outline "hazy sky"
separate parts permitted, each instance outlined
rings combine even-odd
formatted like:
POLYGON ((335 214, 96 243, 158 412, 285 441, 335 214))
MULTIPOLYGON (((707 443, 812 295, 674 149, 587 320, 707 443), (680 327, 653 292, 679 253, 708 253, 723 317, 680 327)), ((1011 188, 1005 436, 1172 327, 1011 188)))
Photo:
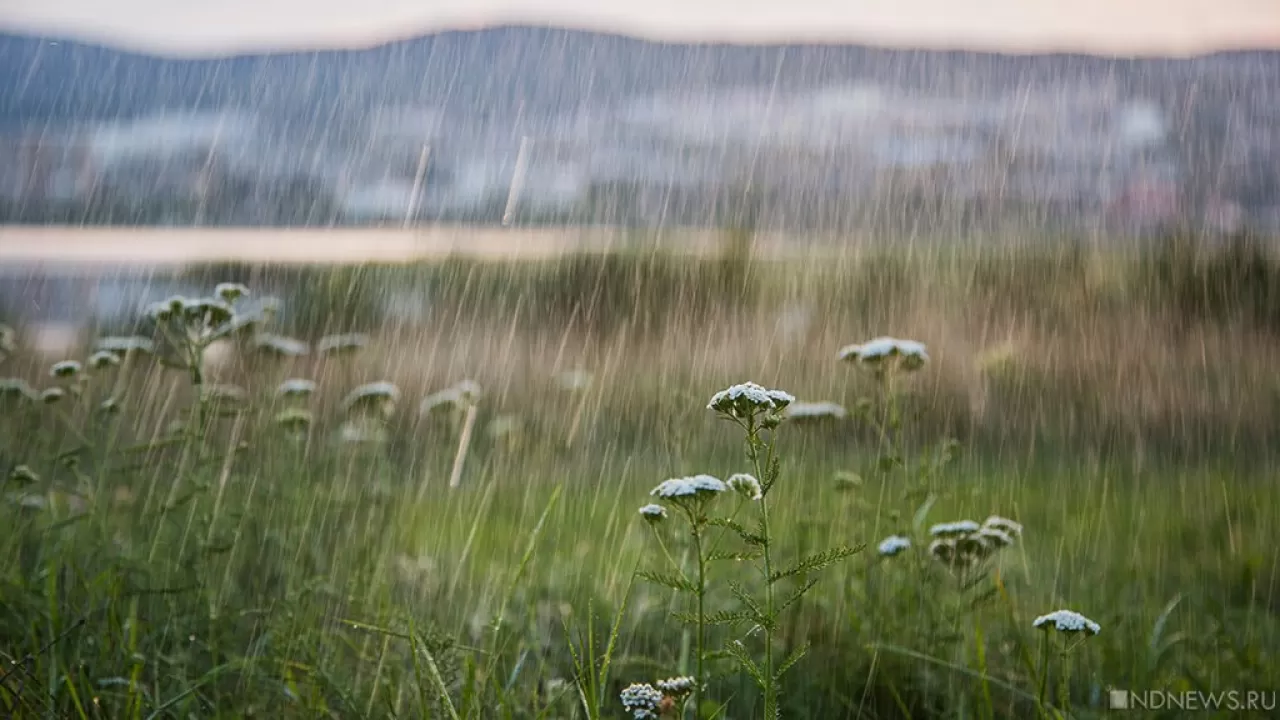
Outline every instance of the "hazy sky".
POLYGON ((262 48, 360 46, 440 28, 473 27, 497 23, 537 23, 617 31, 665 39, 792 41, 827 40, 883 44, 995 48, 1012 50, 1077 50, 1125 53, 1185 53, 1244 46, 1280 48, 1280 0, 0 0, 0 27, 73 36, 171 53, 202 54, 262 48))

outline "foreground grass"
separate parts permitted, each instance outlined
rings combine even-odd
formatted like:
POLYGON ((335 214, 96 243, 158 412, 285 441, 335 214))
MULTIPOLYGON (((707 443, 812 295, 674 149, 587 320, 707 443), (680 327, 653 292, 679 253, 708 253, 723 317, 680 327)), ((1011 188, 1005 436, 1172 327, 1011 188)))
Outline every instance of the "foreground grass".
MULTIPOLYGON (((946 397, 968 397, 951 374, 945 318, 919 316, 919 305, 838 312, 833 304, 803 341, 776 336, 776 315, 691 298, 655 321, 659 303, 650 297, 648 319, 664 335, 649 339, 636 327, 647 313, 633 311, 620 326, 602 325, 607 290, 570 305, 529 289, 482 291, 485 277, 469 270, 436 294, 445 309, 425 345, 413 330, 338 361, 245 361, 210 369, 211 379, 237 382, 254 401, 239 413, 206 419, 199 433, 165 434, 170 421, 189 417, 188 374, 144 362, 95 374, 93 403, 33 407, 3 415, 0 470, 27 464, 38 477, 10 480, 3 510, 0 647, 9 663, 1 673, 0 708, 18 717, 622 717, 617 691, 631 682, 692 673, 691 637, 670 613, 681 608, 670 590, 635 579, 665 560, 637 510, 659 480, 703 472, 725 477, 745 470, 738 438, 704 408, 711 393, 748 376, 813 397, 850 404, 871 390, 859 376, 815 349, 865 338, 896 315, 938 355, 935 373, 912 380, 907 405, 922 412, 911 447, 954 432, 973 447, 931 480, 928 505, 877 470, 878 453, 865 430, 850 422, 785 426, 778 433, 784 477, 771 498, 771 520, 780 555, 801 556, 833 544, 868 547, 832 568, 778 630, 780 654, 809 642, 811 650, 787 675, 781 705, 785 717, 1034 717, 1038 707, 1040 637, 1029 627, 1036 616, 1063 607, 1084 611, 1104 630, 1070 655, 1067 693, 1054 690, 1050 713, 1103 714, 1108 690, 1272 690, 1280 673, 1279 492, 1264 456, 1212 448, 1247 448, 1236 429, 1254 427, 1265 406, 1240 406, 1227 437, 1210 436, 1193 463, 1144 438, 1141 415, 1106 415, 1126 398, 1093 409, 1130 434, 1097 433, 1081 407, 1052 404, 1081 378, 1076 355, 1067 372, 1028 382, 1028 366, 1047 374, 1063 356, 1040 348, 1004 356, 1000 368, 1022 379, 1016 394, 985 399, 984 416, 956 423, 946 397), (920 552, 887 559, 876 556, 876 543, 921 524, 996 514, 1021 521, 1022 540, 966 588, 920 552), (387 443, 335 444, 337 402, 356 382, 393 378, 406 394, 387 443), (486 389, 457 488, 449 490, 460 432, 457 418, 417 419, 414 399, 464 377, 477 377, 486 389), (314 423, 301 440, 272 422, 282 402, 270 398, 278 380, 302 375, 320 380, 314 423), (578 365, 593 370, 593 383, 568 391, 548 379, 578 365), (108 420, 89 412, 108 386, 125 409, 108 420), (1017 434, 997 417, 1039 417, 1039 431, 1017 434)), ((760 693, 730 664, 714 661, 707 695, 725 704, 723 718, 759 717, 760 693)), ((1097 310, 1072 326, 1022 326, 1029 337, 1052 339, 1091 328, 1096 337, 1122 326, 1108 317, 1139 318, 1134 306, 1097 310)), ((1124 355, 1141 387, 1125 397, 1150 403, 1164 364, 1124 355)), ((737 608, 725 582, 748 575, 731 564, 716 566, 711 611, 737 608)), ((777 277, 747 274, 756 285, 791 287, 800 276, 822 288, 822 272, 777 277)), ((54 384, 35 359, 11 361, 15 373, 54 384)), ((687 558, 680 536, 661 528, 676 559, 687 558)), ((1179 404, 1180 418, 1214 417, 1194 403, 1179 404)), ((1183 377, 1166 395, 1202 393, 1183 377)), ((980 315, 1004 330, 990 301, 980 315)), ((716 630, 721 641, 747 630, 716 630)))

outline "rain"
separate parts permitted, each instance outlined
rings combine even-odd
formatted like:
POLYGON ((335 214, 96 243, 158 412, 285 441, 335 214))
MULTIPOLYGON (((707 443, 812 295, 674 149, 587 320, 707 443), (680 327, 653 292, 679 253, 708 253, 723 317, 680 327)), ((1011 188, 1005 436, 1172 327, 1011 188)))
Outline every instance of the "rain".
POLYGON ((1127 708, 1274 714, 1280 665, 1280 485, 1280 374, 1280 46, 1259 40, 1183 52, 983 43, 920 21, 917 43, 711 30, 700 9, 678 34, 498 22, 407 28, 355 46, 317 40, 251 46, 267 27, 218 18, 152 45, 36 23, 35 9, 0 15, 0 513, 0 714, 9 717, 891 718, 1090 718, 1127 708))

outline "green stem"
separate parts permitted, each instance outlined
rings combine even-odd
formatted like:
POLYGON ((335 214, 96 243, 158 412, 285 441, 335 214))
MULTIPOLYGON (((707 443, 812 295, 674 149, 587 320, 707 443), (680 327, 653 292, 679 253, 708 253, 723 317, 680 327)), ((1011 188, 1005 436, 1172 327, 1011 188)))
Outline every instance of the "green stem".
POLYGON ((692 518, 691 529, 697 564, 697 586, 696 601, 697 607, 696 662, 696 681, 693 695, 695 712, 700 707, 706 678, 704 672, 705 640, 705 609, 706 580, 705 576, 706 562, 702 549, 702 542, 700 522, 702 518, 692 518))
POLYGON ((762 548, 762 560, 764 580, 765 606, 765 616, 768 624, 765 628, 764 695, 764 715, 767 720, 772 720, 778 716, 778 698, 777 681, 774 670, 774 630, 776 623, 772 577, 771 540, 768 521, 767 501, 774 479, 766 476, 772 464, 772 445, 769 446, 769 460, 764 468, 761 467, 760 448, 762 444, 757 429, 753 421, 748 424, 748 451, 757 479, 762 483, 762 496, 760 500, 762 548))
POLYGON ((1048 683, 1050 652, 1050 643, 1047 631, 1042 631, 1042 668, 1038 698, 1039 710, 1042 717, 1048 717, 1046 706, 1046 699, 1048 683))

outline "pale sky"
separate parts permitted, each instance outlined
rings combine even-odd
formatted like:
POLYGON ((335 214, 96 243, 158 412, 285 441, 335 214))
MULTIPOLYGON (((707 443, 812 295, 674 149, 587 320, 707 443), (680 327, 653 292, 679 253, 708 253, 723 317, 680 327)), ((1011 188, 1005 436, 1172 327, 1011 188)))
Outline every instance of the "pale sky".
POLYGON ((80 38, 170 54, 204 55, 244 50, 365 46, 439 29, 471 28, 495 24, 528 23, 613 31, 659 39, 785 42, 826 41, 1024 51, 1085 51, 1126 54, 1182 54, 1243 47, 1280 49, 1280 0, 0 0, 0 28, 80 38))

